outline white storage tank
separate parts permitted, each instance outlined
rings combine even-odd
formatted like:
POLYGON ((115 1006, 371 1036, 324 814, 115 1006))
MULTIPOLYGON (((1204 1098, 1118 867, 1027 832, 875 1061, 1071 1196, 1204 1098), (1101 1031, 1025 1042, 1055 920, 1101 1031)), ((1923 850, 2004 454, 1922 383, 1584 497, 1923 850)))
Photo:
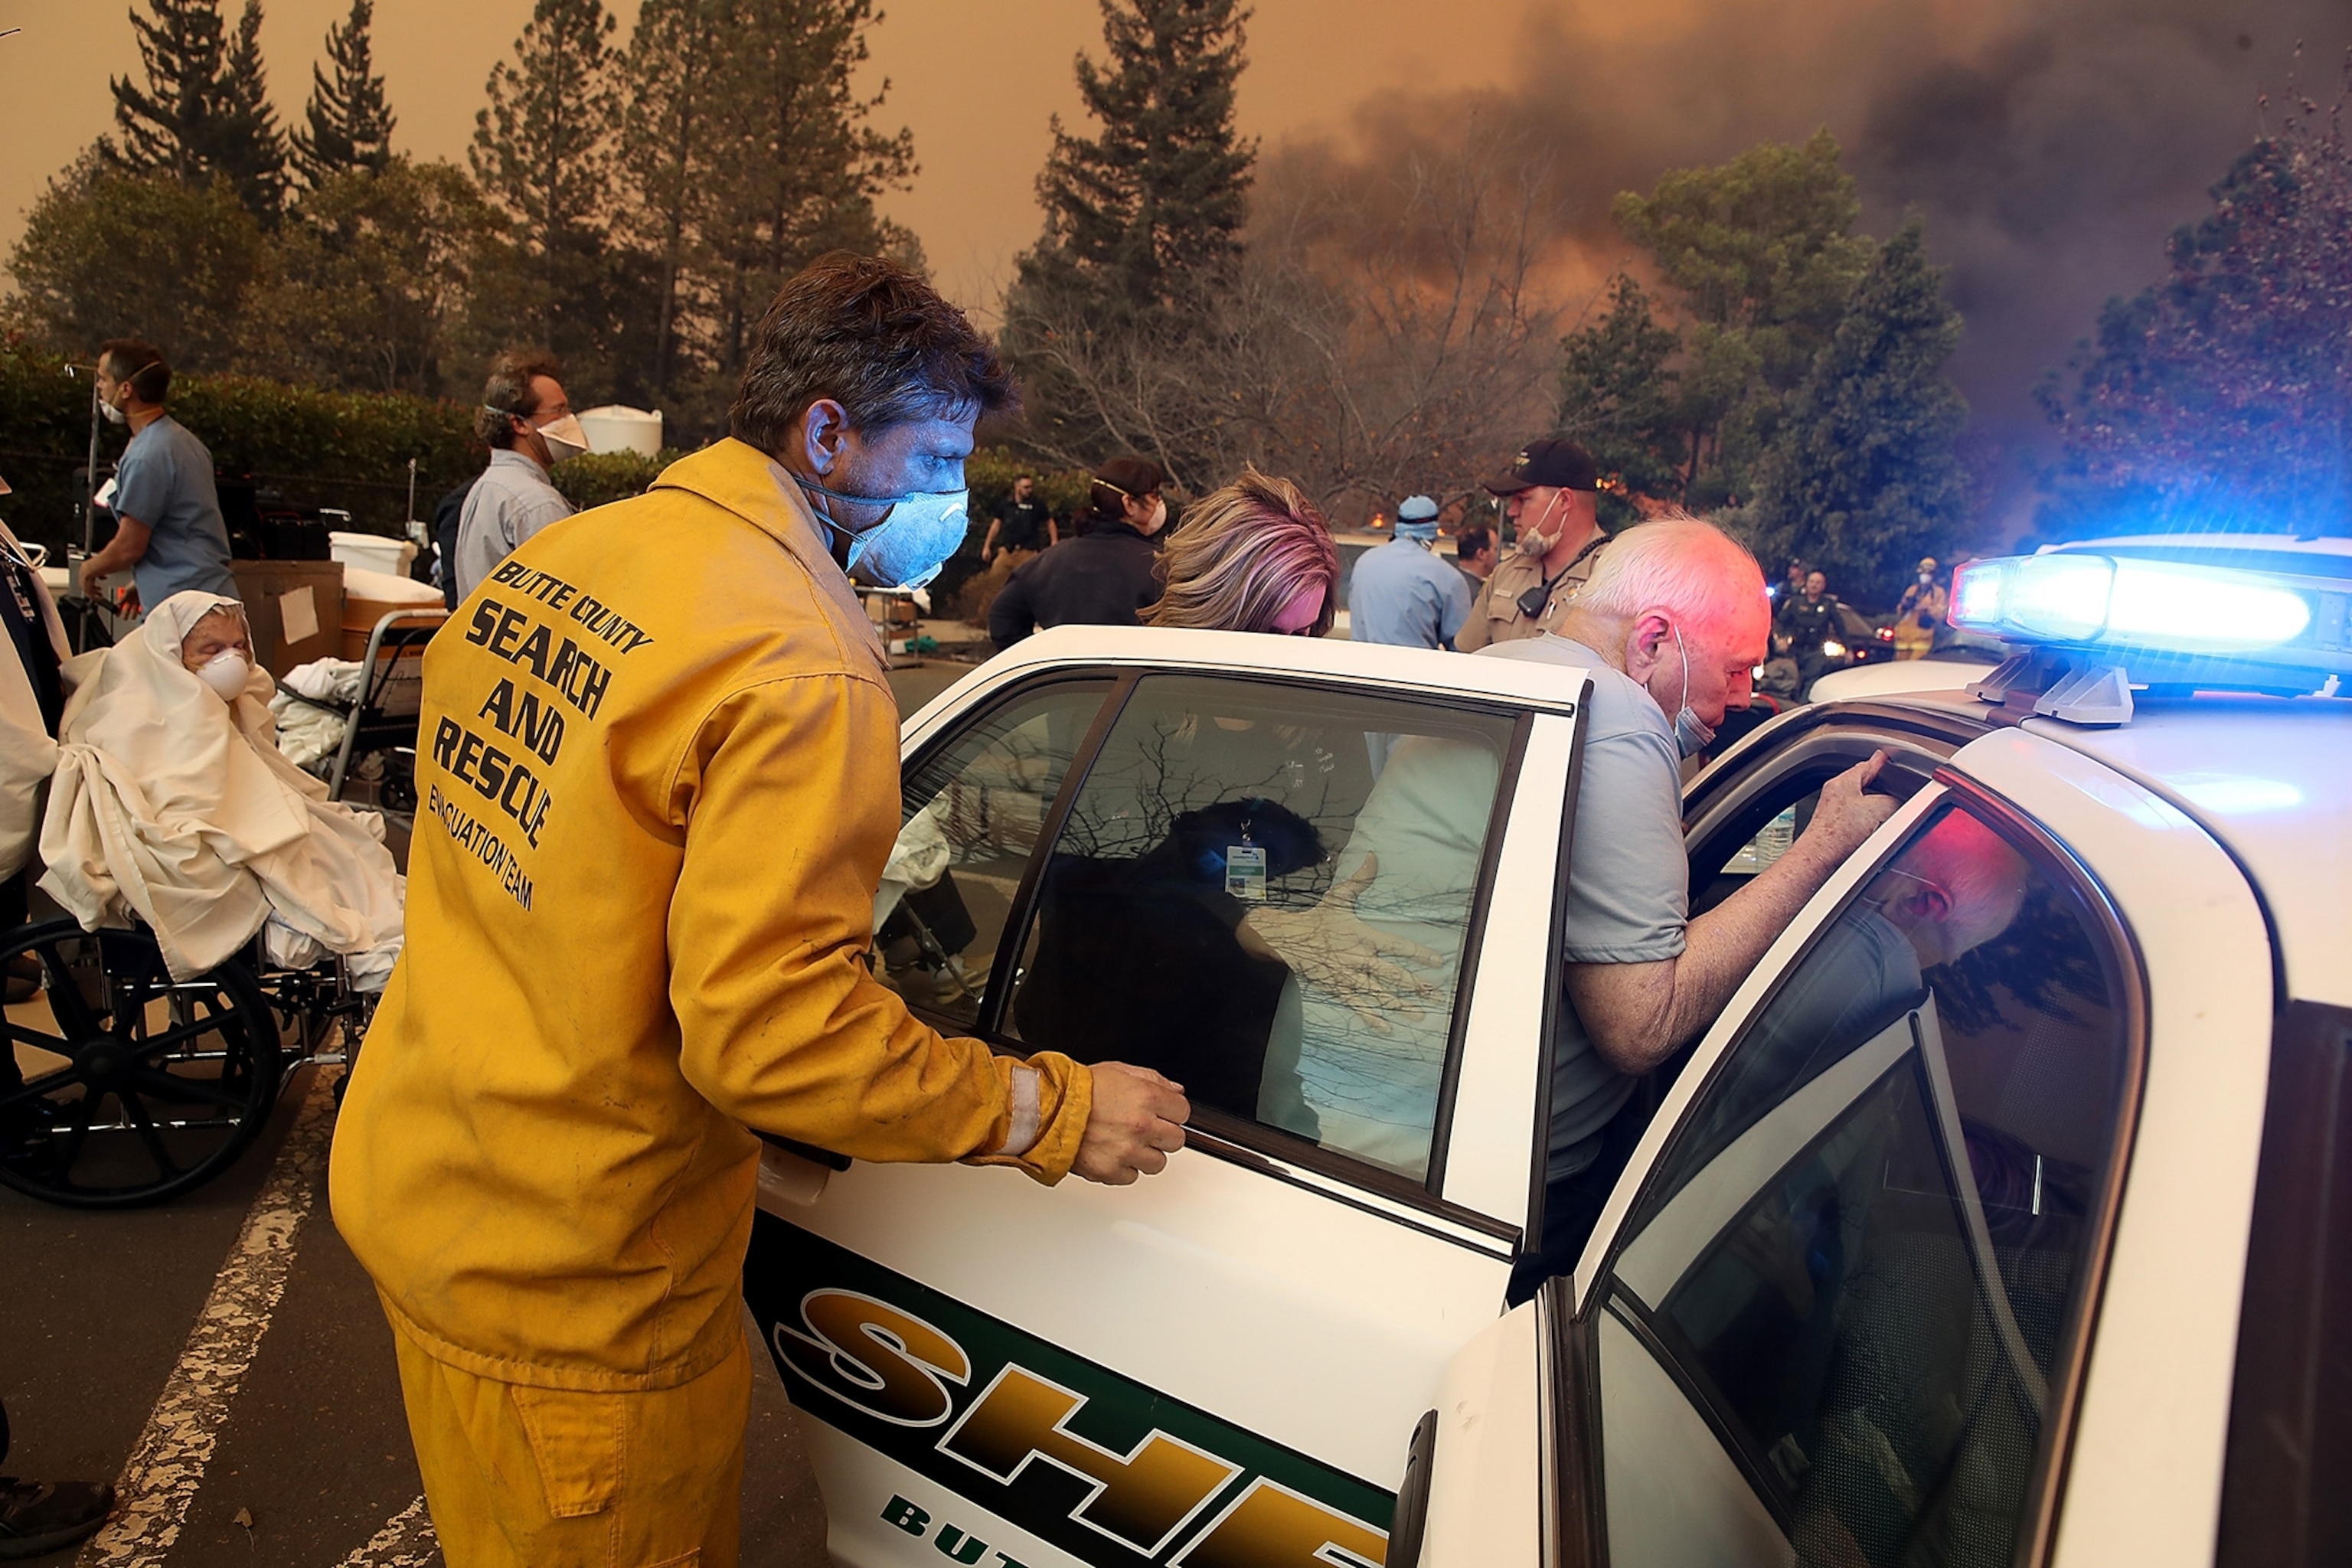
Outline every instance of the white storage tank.
POLYGON ((662 447, 663 416, 659 411, 648 411, 615 405, 604 405, 580 412, 577 416, 592 453, 600 454, 632 450, 650 458, 657 456, 662 447))

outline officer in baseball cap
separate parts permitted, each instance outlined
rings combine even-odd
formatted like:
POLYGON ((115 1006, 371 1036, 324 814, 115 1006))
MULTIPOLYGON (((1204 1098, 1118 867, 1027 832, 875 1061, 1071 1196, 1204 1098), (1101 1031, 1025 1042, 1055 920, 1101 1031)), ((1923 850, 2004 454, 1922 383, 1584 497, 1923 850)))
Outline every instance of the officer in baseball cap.
POLYGON ((1551 629, 1578 588, 1589 578, 1608 539, 1597 520, 1598 471, 1591 457, 1580 445, 1566 439, 1540 439, 1520 449, 1507 472, 1485 481, 1485 489, 1501 499, 1517 533, 1516 549, 1493 570, 1454 644, 1462 651, 1474 651, 1489 644, 1535 637, 1551 629))

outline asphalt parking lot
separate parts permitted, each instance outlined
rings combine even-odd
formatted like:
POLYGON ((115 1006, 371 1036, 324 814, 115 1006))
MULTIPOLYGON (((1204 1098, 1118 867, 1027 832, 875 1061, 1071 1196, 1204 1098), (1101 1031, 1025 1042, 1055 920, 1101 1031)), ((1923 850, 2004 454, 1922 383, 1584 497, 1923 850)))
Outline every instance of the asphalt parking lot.
MULTIPOLYGON (((113 1568, 167 1563, 178 1568, 417 1568, 438 1562, 404 1422, 389 1334, 370 1285, 328 1218, 323 1153, 331 1131, 332 1099, 311 1092, 320 1068, 294 1075, 264 1136, 226 1175, 184 1199, 152 1209, 116 1213, 64 1211, 0 1190, 0 1384, 15 1435, 7 1472, 43 1479, 115 1478, 125 1494, 108 1529, 78 1560, 113 1568)), ((743 1497, 746 1565, 804 1568, 825 1563, 824 1517, 791 1411, 767 1357, 759 1355, 743 1497)))

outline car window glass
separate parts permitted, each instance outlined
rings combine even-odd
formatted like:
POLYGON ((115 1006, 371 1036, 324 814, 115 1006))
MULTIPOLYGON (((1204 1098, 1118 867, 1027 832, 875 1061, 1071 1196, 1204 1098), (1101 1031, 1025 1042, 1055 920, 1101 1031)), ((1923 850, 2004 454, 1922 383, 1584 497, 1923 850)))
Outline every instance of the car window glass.
POLYGON ((2011 1563, 2017 1550, 2071 1314, 2078 1310, 2121 1118, 2129 1046, 2112 948, 2083 897, 1975 816, 1948 806, 1927 820, 1821 935, 1735 1047, 1670 1144, 1613 1264, 1609 1303, 1690 1397, 1802 1563, 2011 1563))
POLYGON ((1192 1102, 1416 1179, 1425 1176, 1465 951, 1513 720, 1427 704, 1296 686, 1168 675, 1143 679, 1129 700, 1075 797, 1069 819, 1041 879, 1036 920, 1002 1027, 1025 1047, 1149 1067, 1184 1085, 1192 1102))
POLYGON ((1015 892, 1064 777, 1110 686, 1100 681, 1061 683, 1033 690, 992 709, 934 750, 906 777, 902 788, 902 827, 885 870, 875 905, 876 973, 925 1012, 951 1025, 972 1027, 1015 892))

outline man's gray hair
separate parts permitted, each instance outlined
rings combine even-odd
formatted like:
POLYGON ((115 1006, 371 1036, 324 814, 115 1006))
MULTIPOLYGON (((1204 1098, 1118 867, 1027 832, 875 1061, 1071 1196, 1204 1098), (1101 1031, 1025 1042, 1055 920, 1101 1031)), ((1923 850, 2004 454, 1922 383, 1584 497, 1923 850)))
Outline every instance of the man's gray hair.
POLYGON ((1684 625, 1713 631, 1728 626, 1744 611, 1757 614, 1764 604, 1764 578, 1751 552, 1715 524, 1683 512, 1670 512, 1620 531, 1604 548, 1591 576, 1572 601, 1577 612, 1629 622, 1652 610, 1664 609, 1684 625))

